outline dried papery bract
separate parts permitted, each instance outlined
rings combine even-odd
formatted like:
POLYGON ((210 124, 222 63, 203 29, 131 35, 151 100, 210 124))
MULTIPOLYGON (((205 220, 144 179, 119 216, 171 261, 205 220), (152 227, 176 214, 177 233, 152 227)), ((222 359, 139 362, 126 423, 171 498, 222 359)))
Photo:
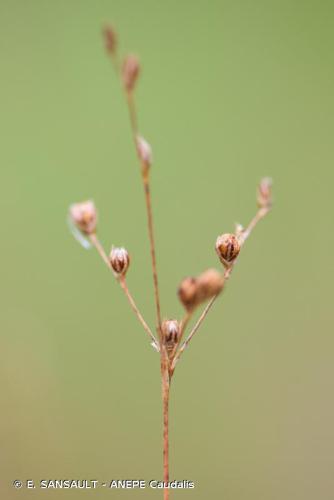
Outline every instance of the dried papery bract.
POLYGON ((221 261, 225 267, 230 267, 239 254, 240 250, 240 245, 238 237, 233 234, 227 233, 222 235, 218 236, 216 243, 216 251, 221 261))
POLYGON ((80 231, 86 235, 90 235, 96 232, 97 218, 97 213, 95 205, 93 201, 89 200, 79 203, 75 203, 70 206, 69 215, 72 222, 80 231))
POLYGON ((122 73, 122 79, 125 90, 129 93, 132 93, 134 89, 139 76, 140 70, 140 66, 139 61, 137 57, 133 55, 129 55, 123 60, 122 73))
POLYGON ((126 249, 122 247, 119 248, 115 247, 117 248, 112 248, 109 259, 110 259, 110 263, 112 268, 116 274, 118 276, 125 275, 128 269, 130 262, 130 258, 128 253, 126 249))

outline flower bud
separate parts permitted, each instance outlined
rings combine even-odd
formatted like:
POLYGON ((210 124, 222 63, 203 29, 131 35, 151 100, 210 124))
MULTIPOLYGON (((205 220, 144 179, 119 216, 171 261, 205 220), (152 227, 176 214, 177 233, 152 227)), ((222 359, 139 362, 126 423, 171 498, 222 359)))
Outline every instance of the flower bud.
POLYGON ((111 55, 113 56, 116 54, 117 46, 117 37, 116 33, 112 27, 110 26, 105 26, 103 30, 103 34, 104 38, 106 51, 111 55))
POLYGON ((240 251, 240 244, 238 238, 233 234, 226 233, 218 237, 216 241, 216 251, 220 259, 224 266, 229 267, 234 260, 235 260, 238 255, 240 251))
POLYGON ((261 208, 270 208, 272 204, 272 179, 267 177, 261 180, 258 186, 257 193, 257 203, 260 209, 261 208))
POLYGON ((122 78, 124 86, 127 92, 130 93, 133 91, 140 72, 140 66, 137 57, 133 55, 128 55, 125 59, 123 63, 122 72, 122 78))
POLYGON ((216 295, 220 293, 224 285, 224 279, 223 275, 214 269, 209 269, 195 278, 191 277, 185 278, 181 283, 178 292, 180 300, 184 306, 189 311, 191 311, 204 302, 212 298, 216 295))
POLYGON ((163 320, 161 327, 163 342, 166 348, 167 352, 170 357, 173 355, 175 348, 179 342, 181 331, 180 326, 177 320, 163 320))
POLYGON ((76 227, 86 235, 92 234, 96 231, 97 217, 97 213, 96 208, 93 202, 89 200, 84 202, 72 204, 70 207, 69 215, 71 220, 76 227))
POLYGON ((152 160, 152 150, 150 145, 143 137, 139 136, 137 136, 137 140, 136 142, 138 155, 140 159, 144 169, 146 170, 151 166, 152 160))
POLYGON ((128 253, 126 249, 122 248, 112 248, 109 258, 112 268, 117 275, 125 275, 129 266, 130 262, 130 258, 128 253))

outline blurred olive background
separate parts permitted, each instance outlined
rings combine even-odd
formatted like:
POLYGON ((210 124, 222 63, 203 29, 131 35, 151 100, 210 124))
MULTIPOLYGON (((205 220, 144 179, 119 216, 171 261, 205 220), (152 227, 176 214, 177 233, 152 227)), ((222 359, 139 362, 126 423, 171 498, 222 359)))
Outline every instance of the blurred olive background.
POLYGON ((176 491, 172 498, 222 498, 226 500, 331 500, 334 494, 333 311, 332 297, 333 255, 333 3, 328 1, 197 1, 109 0, 83 1, 0 0, 1 111, 1 264, 0 369, 1 418, 0 491, 7 500, 19 498, 162 498, 160 491, 67 491, 13 490, 12 480, 71 478, 108 480, 114 478, 161 478, 161 414, 159 361, 120 290, 94 251, 85 251, 72 237, 65 222, 69 204, 92 197, 99 208, 99 234, 107 249, 113 244, 127 246, 132 256, 129 285, 150 325, 154 324, 151 275, 142 188, 122 92, 105 53, 100 33, 102 25, 110 20, 118 29, 122 53, 133 51, 141 56, 143 71, 137 91, 140 130, 153 146, 155 163, 152 169, 153 201, 164 317, 182 317, 175 290, 181 278, 219 264, 213 250, 217 234, 233 230, 235 222, 247 223, 255 212, 255 185, 264 174, 274 178, 275 204, 273 212, 258 226, 245 247, 228 287, 181 361, 173 383, 171 410, 171 478, 194 480, 196 490, 176 491))

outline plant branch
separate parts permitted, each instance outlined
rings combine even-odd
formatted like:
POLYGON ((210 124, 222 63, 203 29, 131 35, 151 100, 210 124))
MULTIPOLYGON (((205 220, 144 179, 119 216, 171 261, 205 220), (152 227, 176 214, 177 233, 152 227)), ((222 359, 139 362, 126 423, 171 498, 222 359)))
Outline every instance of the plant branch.
MULTIPOLYGON (((209 302, 196 323, 186 339, 176 354, 173 360, 171 368, 171 374, 173 374, 177 363, 180 357, 199 328, 206 317, 219 294, 217 294, 209 302)), ((270 207, 261 207, 257 212, 244 231, 240 234, 241 245, 243 245, 248 237, 249 237, 252 231, 260 220, 265 217, 270 210, 270 207)), ((228 280, 232 271, 237 260, 237 258, 230 266, 225 268, 224 275, 224 283, 228 280)), ((187 313, 183 322, 187 323, 189 320, 190 313, 187 313)))
POLYGON ((119 279, 119 282, 122 289, 123 289, 126 296, 134 312, 141 323, 145 330, 148 334, 152 342, 153 347, 155 347, 159 353, 160 347, 159 349, 159 344, 157 340, 141 314, 128 288, 126 281, 125 276, 122 275, 119 279))
MULTIPOLYGON (((158 331, 159 337, 161 342, 161 313, 157 266, 156 259, 155 245, 153 223, 153 219, 151 203, 151 197, 149 181, 149 175, 147 169, 143 164, 141 165, 142 171, 142 177, 145 196, 148 229, 150 246, 151 259, 153 276, 154 292, 154 297, 155 301, 158 331)), ((131 129, 133 139, 136 150, 138 153, 138 122, 134 96, 132 90, 125 89, 126 100, 130 119, 131 129)), ((120 77, 120 72, 121 66, 117 51, 112 52, 112 59, 116 74, 120 77)))
POLYGON ((94 233, 89 235, 90 240, 93 246, 95 247, 102 259, 110 270, 114 273, 113 274, 119 283, 125 294, 130 304, 130 305, 144 329, 148 334, 152 342, 154 347, 159 351, 159 344, 140 312, 128 288, 125 278, 122 274, 120 277, 114 272, 111 266, 110 262, 104 249, 96 234, 94 233))
MULTIPOLYGON (((159 336, 161 341, 161 313, 157 266, 156 257, 155 244, 153 220, 150 185, 149 180, 149 174, 147 168, 143 165, 141 165, 142 171, 142 176, 145 198, 146 209, 150 248, 153 277, 154 291, 158 329, 159 336)), ((129 113, 132 132, 133 137, 136 149, 137 150, 138 127, 137 123, 138 121, 132 92, 126 92, 127 102, 129 113)))
POLYGON ((177 363, 180 357, 197 331, 206 317, 208 313, 213 305, 219 294, 217 294, 211 299, 200 316, 193 328, 184 342, 178 351, 172 363, 171 369, 171 373, 173 374, 177 363))

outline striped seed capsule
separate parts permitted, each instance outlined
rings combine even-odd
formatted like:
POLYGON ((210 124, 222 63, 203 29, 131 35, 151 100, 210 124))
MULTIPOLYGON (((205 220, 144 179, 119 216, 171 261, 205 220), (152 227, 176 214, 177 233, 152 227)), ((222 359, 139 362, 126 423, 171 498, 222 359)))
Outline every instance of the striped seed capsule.
POLYGON ((238 238, 233 234, 227 233, 218 237, 216 241, 216 251, 222 263, 225 267, 229 267, 239 254, 240 250, 240 244, 238 238))
POLYGON ((180 326, 177 320, 164 320, 162 323, 162 330, 163 342, 166 348, 169 357, 173 356, 175 349, 179 341, 181 331, 180 330, 180 326))
POLYGON ((130 258, 128 253, 126 249, 124 248, 112 248, 109 258, 111 266, 114 271, 118 276, 125 275, 128 269, 130 262, 130 258))

